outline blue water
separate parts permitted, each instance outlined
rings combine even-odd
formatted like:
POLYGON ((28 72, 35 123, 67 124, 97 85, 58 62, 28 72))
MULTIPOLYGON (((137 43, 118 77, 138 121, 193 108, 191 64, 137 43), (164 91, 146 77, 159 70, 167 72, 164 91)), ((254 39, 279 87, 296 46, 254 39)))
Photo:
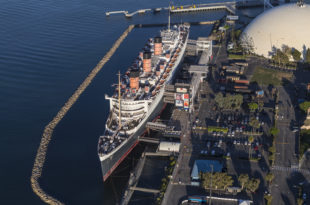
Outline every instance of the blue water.
MULTIPOLYGON (((0 0, 0 132, 0 204, 42 204, 38 197, 32 192, 30 184, 31 171, 36 152, 40 142, 42 132, 47 124, 54 116, 88 74, 110 48, 114 42, 129 24, 142 23, 163 23, 167 21, 167 13, 137 15, 130 19, 126 19, 121 15, 105 16, 105 11, 118 10, 127 10, 131 12, 141 8, 151 8, 167 6, 169 1, 133 0, 122 1, 76 0, 67 1, 61 0, 0 0)), ((112 90, 111 84, 117 81, 116 73, 120 70, 125 71, 145 43, 147 38, 155 36, 160 28, 134 29, 123 43, 112 58, 98 75, 93 82, 56 128, 47 154, 47 158, 40 183, 42 187, 46 192, 68 204, 114 204, 116 195, 112 190, 112 182, 103 185, 99 161, 96 153, 98 136, 103 132, 105 122, 108 112, 108 103, 104 98, 104 93, 111 94, 112 90)), ((214 11, 205 13, 172 15, 172 22, 210 20, 217 19, 225 15, 225 11, 214 11)), ((196 26, 191 29, 191 38, 209 35, 211 26, 196 26)), ((113 182, 116 186, 119 194, 120 185, 126 181, 126 176, 116 176, 113 182)), ((178 4, 191 4, 195 1, 179 1, 178 4)))

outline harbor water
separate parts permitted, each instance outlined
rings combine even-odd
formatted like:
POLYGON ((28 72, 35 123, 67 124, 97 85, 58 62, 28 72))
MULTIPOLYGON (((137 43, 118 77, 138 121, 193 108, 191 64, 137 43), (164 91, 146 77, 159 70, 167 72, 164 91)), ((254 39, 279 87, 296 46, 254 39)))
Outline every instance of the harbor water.
MULTIPOLYGON (((167 1, 135 0, 122 1, 74 0, 70 1, 50 0, 43 1, 35 0, 16 0, 8 1, 0 0, 0 102, 0 182, 0 204, 44 204, 33 192, 30 185, 31 170, 44 127, 51 121, 58 111, 127 27, 131 24, 139 24, 162 23, 167 22, 167 12, 163 11, 157 14, 148 13, 127 19, 122 15, 105 16, 105 11, 122 10, 134 11, 138 9, 162 7, 169 5, 167 1)), ((66 204, 115 204, 123 188, 126 184, 130 170, 136 161, 136 157, 143 148, 140 144, 136 149, 105 184, 102 179, 100 164, 97 154, 97 144, 99 135, 103 133, 105 122, 109 109, 109 104, 104 98, 104 94, 111 94, 113 89, 112 84, 117 82, 117 70, 124 72, 144 45, 148 38, 157 35, 161 27, 137 28, 132 31, 118 49, 115 54, 99 73, 94 80, 55 129, 47 154, 42 176, 39 182, 44 191, 66 204)), ((227 13, 223 10, 195 13, 185 13, 172 15, 172 22, 217 20, 227 13)), ((192 26, 190 37, 209 36, 212 25, 192 26)), ((192 4, 194 1, 184 0, 180 4, 192 4)), ((201 0, 194 3, 206 3, 201 0)))

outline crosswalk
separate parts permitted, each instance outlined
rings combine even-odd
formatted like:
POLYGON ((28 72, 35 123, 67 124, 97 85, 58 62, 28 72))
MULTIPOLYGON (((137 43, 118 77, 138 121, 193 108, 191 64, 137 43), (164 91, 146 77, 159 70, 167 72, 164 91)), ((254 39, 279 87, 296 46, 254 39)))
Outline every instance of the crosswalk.
POLYGON ((301 169, 297 167, 288 167, 278 166, 274 166, 270 169, 278 171, 293 172, 299 172, 303 174, 310 175, 310 170, 305 169, 301 169))

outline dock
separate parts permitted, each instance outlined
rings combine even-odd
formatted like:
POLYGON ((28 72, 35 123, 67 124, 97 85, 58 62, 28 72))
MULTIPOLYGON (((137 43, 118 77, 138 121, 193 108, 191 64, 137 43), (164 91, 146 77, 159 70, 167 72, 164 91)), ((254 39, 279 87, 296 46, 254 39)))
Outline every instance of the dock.
POLYGON ((164 10, 168 11, 172 14, 176 13, 197 12, 207 11, 214 10, 226 10, 229 14, 234 15, 235 15, 237 7, 238 8, 244 8, 260 6, 266 6, 272 8, 273 6, 271 5, 269 0, 252 0, 246 1, 242 0, 238 0, 236 1, 232 1, 213 3, 195 4, 197 5, 191 4, 193 5, 183 5, 167 7, 152 8, 144 9, 140 9, 131 13, 128 11, 123 10, 106 12, 106 16, 109 16, 113 14, 124 14, 125 18, 130 18, 137 14, 144 14, 148 12, 157 13, 164 10))
POLYGON ((115 11, 110 11, 105 13, 107 17, 113 14, 123 14, 126 18, 130 18, 137 14, 144 14, 148 12, 159 13, 157 12, 164 11, 164 10, 169 11, 170 9, 171 14, 175 13, 186 12, 194 12, 205 11, 221 9, 227 10, 230 14, 235 14, 236 6, 236 2, 223 2, 219 3, 209 3, 205 4, 189 5, 170 7, 165 7, 150 9, 152 8, 144 9, 140 9, 135 11, 131 13, 130 12, 125 10, 115 11))
POLYGON ((219 3, 211 3, 195 5, 190 5, 175 7, 177 8, 172 7, 170 10, 171 13, 175 13, 190 12, 208 11, 211 10, 225 10, 231 14, 235 14, 236 6, 236 2, 223 2, 219 3))
POLYGON ((126 16, 124 17, 130 18, 135 15, 138 14, 143 14, 149 11, 152 11, 152 9, 140 9, 131 13, 128 13, 130 12, 124 10, 118 11, 116 11, 106 12, 106 16, 110 16, 112 14, 123 14, 126 16))

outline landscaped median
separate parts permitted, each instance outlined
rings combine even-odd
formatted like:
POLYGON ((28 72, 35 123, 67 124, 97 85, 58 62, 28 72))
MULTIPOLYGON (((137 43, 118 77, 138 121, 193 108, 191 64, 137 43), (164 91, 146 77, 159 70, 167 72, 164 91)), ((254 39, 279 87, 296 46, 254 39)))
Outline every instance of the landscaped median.
POLYGON ((192 129, 197 130, 207 130, 207 131, 212 133, 213 132, 222 132, 226 134, 228 132, 228 128, 225 128, 213 126, 210 126, 206 127, 195 127, 192 129))
POLYGON ((226 134, 228 132, 228 128, 217 127, 213 126, 208 126, 207 130, 209 131, 207 132, 222 132, 226 134))

